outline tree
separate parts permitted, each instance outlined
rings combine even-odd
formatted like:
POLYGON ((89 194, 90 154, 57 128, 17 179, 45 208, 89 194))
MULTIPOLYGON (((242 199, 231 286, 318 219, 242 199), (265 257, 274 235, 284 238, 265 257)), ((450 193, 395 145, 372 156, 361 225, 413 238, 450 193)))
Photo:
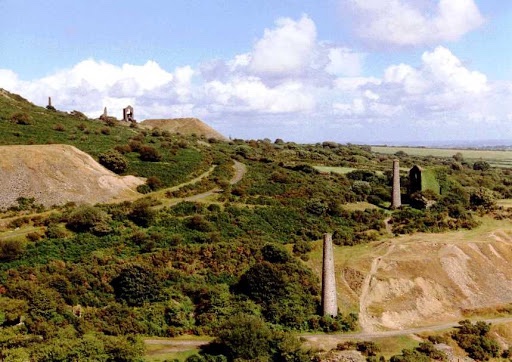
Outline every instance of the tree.
POLYGON ((219 347, 223 354, 227 356, 230 361, 237 359, 254 360, 263 357, 268 357, 270 354, 270 343, 272 338, 272 334, 268 327, 259 317, 245 314, 238 314, 228 319, 221 327, 216 338, 215 342, 219 347))

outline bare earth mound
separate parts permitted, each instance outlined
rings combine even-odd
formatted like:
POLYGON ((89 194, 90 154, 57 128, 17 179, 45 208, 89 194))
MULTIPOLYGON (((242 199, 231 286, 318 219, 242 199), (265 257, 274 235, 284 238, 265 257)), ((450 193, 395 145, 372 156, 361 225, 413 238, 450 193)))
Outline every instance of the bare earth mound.
POLYGON ((424 240, 429 236, 423 235, 419 238, 412 236, 395 239, 391 243, 382 245, 380 255, 373 259, 371 268, 363 283, 360 294, 360 322, 364 331, 371 332, 389 329, 394 330, 463 319, 462 311, 483 309, 512 303, 512 269, 509 264, 512 259, 512 235, 502 230, 497 230, 470 241, 458 241, 450 240, 448 235, 452 236, 457 234, 445 234, 447 240, 443 241, 439 236, 432 236, 432 241, 424 240))
POLYGON ((72 146, 66 145, 24 145, 22 146, 0 146, 0 182, 2 186, 0 194, 0 208, 5 208, 17 204, 16 199, 20 197, 34 197, 38 203, 48 206, 64 204, 68 202, 87 203, 109 202, 136 194, 135 188, 144 182, 143 179, 132 176, 119 176, 100 165, 89 155, 72 146))
POLYGON ((228 140, 224 136, 200 120, 195 118, 176 118, 174 119, 152 119, 144 120, 141 124, 142 127, 151 129, 156 128, 174 133, 179 133, 185 135, 189 135, 194 134, 208 138, 212 138, 220 140, 228 140))

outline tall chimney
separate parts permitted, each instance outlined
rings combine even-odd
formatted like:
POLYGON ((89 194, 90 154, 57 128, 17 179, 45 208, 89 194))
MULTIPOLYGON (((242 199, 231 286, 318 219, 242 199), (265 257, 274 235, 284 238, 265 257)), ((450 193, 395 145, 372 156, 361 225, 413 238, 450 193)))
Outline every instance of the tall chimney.
POLYGON ((393 170, 392 191, 392 201, 391 208, 394 209, 399 208, 401 205, 401 199, 400 182, 399 161, 400 160, 397 159, 393 160, 393 170))
POLYGON ((324 316, 336 317, 338 312, 337 303, 337 298, 335 278, 334 259, 333 251, 332 234, 326 232, 323 236, 323 255, 322 278, 322 311, 324 316))
POLYGON ((48 107, 52 107, 51 98, 52 97, 48 97, 48 107))

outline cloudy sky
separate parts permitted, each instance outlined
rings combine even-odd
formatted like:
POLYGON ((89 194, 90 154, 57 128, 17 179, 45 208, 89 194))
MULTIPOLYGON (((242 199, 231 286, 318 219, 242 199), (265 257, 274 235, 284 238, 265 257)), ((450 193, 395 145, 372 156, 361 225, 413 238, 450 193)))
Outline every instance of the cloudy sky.
POLYGON ((19 94, 39 105, 45 106, 49 95, 57 108, 64 111, 79 110, 97 118, 106 105, 110 114, 121 118, 121 108, 131 104, 138 120, 151 118, 198 117, 227 136, 246 139, 277 138, 301 142, 331 141, 362 143, 397 143, 465 140, 512 139, 512 1, 505 0, 97 0, 0 0, 0 87, 19 94))

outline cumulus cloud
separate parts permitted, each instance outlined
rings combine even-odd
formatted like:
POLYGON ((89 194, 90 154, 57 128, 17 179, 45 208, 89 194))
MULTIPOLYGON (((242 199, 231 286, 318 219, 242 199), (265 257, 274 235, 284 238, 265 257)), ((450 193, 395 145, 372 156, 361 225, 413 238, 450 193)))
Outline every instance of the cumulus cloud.
POLYGON ((394 123, 401 123, 405 122, 404 129, 414 124, 424 127, 442 126, 446 122, 448 116, 450 124, 461 126, 467 122, 472 122, 478 119, 487 122, 493 122, 501 118, 493 108, 497 98, 502 99, 504 95, 496 98, 498 91, 495 85, 489 83, 486 76, 479 72, 468 69, 449 49, 440 46, 431 51, 424 52, 421 58, 421 65, 417 67, 406 64, 391 65, 385 70, 381 81, 361 80, 354 85, 352 99, 344 99, 338 102, 333 102, 332 109, 334 113, 347 119, 370 120, 377 120, 394 123), (483 108, 488 111, 487 117, 481 117, 483 108))
MULTIPOLYGON (((315 24, 306 14, 297 20, 281 18, 245 51, 229 59, 208 60, 196 68, 186 64, 171 71, 163 69, 155 60, 141 65, 115 65, 92 59, 84 60, 70 69, 60 70, 44 78, 26 81, 10 70, 0 69, 0 87, 20 94, 37 104, 45 105, 48 96, 52 96, 53 102, 58 109, 69 111, 76 109, 96 118, 106 105, 110 114, 120 118, 122 108, 129 104, 134 105, 136 119, 152 118, 197 117, 205 120, 225 134, 249 138, 277 137, 305 141, 389 139, 395 134, 421 130, 422 134, 438 132, 438 138, 453 132, 458 135, 462 126, 467 123, 486 125, 485 130, 507 127, 512 113, 512 85, 508 82, 490 82, 483 73, 471 69, 447 48, 440 46, 424 53, 414 64, 396 64, 388 66, 382 74, 372 77, 364 77, 363 68, 366 55, 342 45, 318 39, 315 24)), ((381 10, 381 2, 369 0, 362 5, 369 11, 381 10)))
POLYGON ((455 41, 465 34, 477 28, 483 24, 484 20, 474 0, 440 0, 436 1, 412 0, 343 0, 354 12, 359 24, 358 31, 360 36, 372 42, 397 45, 398 46, 412 46, 424 44, 431 44, 444 41, 455 41))
POLYGON ((276 29, 266 29, 263 37, 254 46, 249 63, 249 69, 256 74, 276 74, 281 75, 301 72, 309 65, 316 45, 316 27, 313 21, 307 16, 304 16, 297 21, 287 18, 283 18, 276 20, 276 29))

